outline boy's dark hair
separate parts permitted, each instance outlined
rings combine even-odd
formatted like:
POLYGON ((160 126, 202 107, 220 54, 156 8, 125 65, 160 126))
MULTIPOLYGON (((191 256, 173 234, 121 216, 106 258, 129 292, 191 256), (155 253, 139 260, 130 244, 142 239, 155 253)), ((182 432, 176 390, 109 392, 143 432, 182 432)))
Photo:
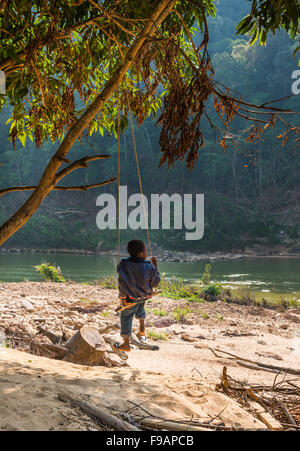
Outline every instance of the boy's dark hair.
POLYGON ((127 250, 130 256, 134 257, 138 257, 139 254, 145 250, 145 245, 143 241, 139 240, 132 240, 128 243, 127 248, 127 250))

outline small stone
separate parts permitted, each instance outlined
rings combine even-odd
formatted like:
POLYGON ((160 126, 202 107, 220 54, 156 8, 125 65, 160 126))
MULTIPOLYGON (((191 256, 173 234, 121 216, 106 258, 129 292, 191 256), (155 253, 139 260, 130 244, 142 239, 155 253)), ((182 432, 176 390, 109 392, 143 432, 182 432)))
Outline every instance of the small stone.
POLYGON ((204 349, 208 347, 206 345, 201 343, 198 343, 193 346, 198 349, 204 349))
POLYGON ((286 313, 285 316, 285 318, 293 322, 300 323, 300 319, 297 315, 290 313, 286 313))
POLYGON ((266 342, 262 340, 258 340, 257 343, 261 345, 267 345, 267 343, 266 342))
POLYGON ((6 341, 6 337, 4 331, 0 329, 0 347, 4 346, 6 341))
POLYGON ((289 308, 288 313, 297 314, 295 315, 300 315, 300 308, 295 308, 297 309, 290 309, 289 308))
POLYGON ((170 319, 166 319, 168 318, 159 320, 153 322, 153 325, 158 328, 162 328, 171 326, 173 323, 174 322, 170 319))
POLYGON ((29 301, 25 300, 21 300, 21 303, 22 307, 29 311, 34 311, 34 307, 29 301))
POLYGON ((183 339, 185 341, 190 342, 194 342, 195 340, 196 339, 192 337, 188 334, 184 333, 181 334, 181 339, 183 339))
POLYGON ((278 326, 280 328, 278 329, 282 329, 285 330, 289 328, 289 324, 283 323, 285 324, 282 324, 278 326))
POLYGON ((165 331, 165 333, 166 333, 170 336, 175 336, 176 335, 174 331, 169 328, 168 327, 165 331))

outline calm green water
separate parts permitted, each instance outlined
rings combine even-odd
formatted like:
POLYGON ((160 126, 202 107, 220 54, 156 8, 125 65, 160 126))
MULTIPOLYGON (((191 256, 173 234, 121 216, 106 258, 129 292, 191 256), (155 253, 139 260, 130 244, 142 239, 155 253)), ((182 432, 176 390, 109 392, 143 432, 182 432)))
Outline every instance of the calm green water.
MULTIPOLYGON (((114 273, 116 266, 116 259, 108 256, 93 255, 45 254, 0 254, 0 281, 8 282, 29 280, 34 281, 41 280, 39 274, 35 272, 33 266, 45 261, 60 267, 64 276, 68 279, 81 282, 97 280, 114 273)), ((246 258, 244 259, 212 262, 211 276, 213 280, 234 284, 249 284, 252 288, 275 290, 286 292, 300 291, 300 258, 246 258)), ((161 262, 159 266, 160 271, 165 273, 166 277, 180 277, 187 281, 191 281, 201 278, 206 262, 189 263, 167 262, 161 262)))

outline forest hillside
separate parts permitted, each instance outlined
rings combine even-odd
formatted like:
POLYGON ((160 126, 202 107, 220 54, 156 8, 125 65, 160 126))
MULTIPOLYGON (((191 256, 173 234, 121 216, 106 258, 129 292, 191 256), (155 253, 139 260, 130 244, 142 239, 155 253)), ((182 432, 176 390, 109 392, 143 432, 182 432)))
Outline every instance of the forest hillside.
MULTIPOLYGON (((134 126, 145 194, 160 193, 197 193, 205 195, 205 237, 198 241, 185 241, 184 231, 152 230, 152 241, 165 248, 200 252, 229 250, 240 251, 258 245, 271 248, 276 245, 288 246, 291 253, 298 253, 300 188, 298 183, 300 166, 300 160, 292 136, 283 147, 280 137, 287 125, 279 120, 275 128, 268 130, 263 139, 255 143, 244 142, 249 124, 240 119, 235 120, 233 130, 237 138, 224 149, 215 141, 207 123, 206 130, 206 144, 199 154, 199 160, 193 171, 189 171, 182 162, 177 162, 174 168, 158 168, 161 155, 159 144, 160 127, 155 125, 155 119, 148 118, 141 127, 134 126)), ((217 81, 243 95, 243 100, 259 104, 291 95, 292 74, 297 68, 297 58, 291 57, 295 44, 283 31, 270 38, 266 47, 256 44, 251 47, 246 37, 236 36, 236 24, 248 11, 248 3, 235 0, 222 0, 218 5, 217 19, 210 19, 210 42, 209 49, 217 81)), ((6 243, 4 247, 23 248, 41 248, 105 250, 115 248, 117 243, 117 232, 112 230, 100 231, 96 225, 96 216, 99 209, 96 205, 97 195, 104 193, 116 194, 116 183, 87 192, 54 192, 48 197, 28 223, 6 243)), ((29 139, 23 145, 19 142, 14 150, 8 139, 10 124, 6 124, 10 112, 5 110, 0 113, 0 188, 36 183, 57 145, 48 142, 38 150, 29 139)), ((99 133, 76 144, 70 154, 70 160, 86 155, 86 151, 112 155, 110 160, 91 164, 88 170, 79 170, 69 176, 67 183, 73 185, 98 183, 117 174, 117 143, 115 138, 99 133)), ((139 189, 130 127, 121 138, 121 184, 127 186, 129 194, 138 193, 139 189)), ((29 195, 21 192, 4 195, 0 201, 0 223, 4 222, 29 195)), ((279 102, 278 106, 296 110, 300 99, 296 97, 279 102)), ((134 234, 144 238, 145 231, 128 231, 122 234, 123 243, 134 234)))

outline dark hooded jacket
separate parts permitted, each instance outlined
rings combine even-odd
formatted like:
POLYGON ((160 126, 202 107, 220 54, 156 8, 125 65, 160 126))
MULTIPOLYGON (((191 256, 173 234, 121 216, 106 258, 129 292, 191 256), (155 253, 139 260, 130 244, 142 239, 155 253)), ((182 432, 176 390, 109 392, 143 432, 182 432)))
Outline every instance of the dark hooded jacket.
POLYGON ((119 294, 121 298, 130 299, 146 299, 152 296, 153 292, 153 288, 157 287, 160 281, 159 273, 156 267, 149 261, 142 258, 128 257, 130 258, 122 259, 117 269, 119 276, 118 280, 119 282, 119 294))

